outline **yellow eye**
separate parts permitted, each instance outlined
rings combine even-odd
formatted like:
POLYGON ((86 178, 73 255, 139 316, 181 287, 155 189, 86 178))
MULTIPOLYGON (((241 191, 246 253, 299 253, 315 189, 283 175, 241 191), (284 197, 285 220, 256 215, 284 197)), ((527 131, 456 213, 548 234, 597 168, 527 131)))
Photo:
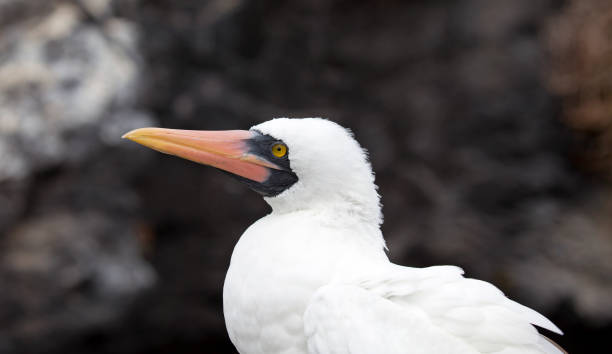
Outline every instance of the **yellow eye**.
POLYGON ((287 148, 286 145, 279 143, 272 145, 272 154, 275 156, 280 158, 281 157, 285 156, 287 152, 287 148))

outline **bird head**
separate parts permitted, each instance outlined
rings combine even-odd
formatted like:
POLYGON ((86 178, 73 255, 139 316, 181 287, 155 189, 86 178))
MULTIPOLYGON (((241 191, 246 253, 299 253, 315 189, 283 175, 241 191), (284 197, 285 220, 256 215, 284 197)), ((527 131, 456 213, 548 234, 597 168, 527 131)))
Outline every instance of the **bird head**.
POLYGON ((298 119, 278 118, 256 125, 249 130, 213 131, 202 131, 149 128, 137 129, 127 133, 123 137, 164 153, 175 155, 199 163, 212 166, 228 172, 262 195, 275 212, 283 212, 306 209, 330 207, 380 224, 382 219, 380 211, 379 198, 374 181, 373 173, 365 152, 353 137, 350 131, 331 121, 319 118, 308 118, 298 119))

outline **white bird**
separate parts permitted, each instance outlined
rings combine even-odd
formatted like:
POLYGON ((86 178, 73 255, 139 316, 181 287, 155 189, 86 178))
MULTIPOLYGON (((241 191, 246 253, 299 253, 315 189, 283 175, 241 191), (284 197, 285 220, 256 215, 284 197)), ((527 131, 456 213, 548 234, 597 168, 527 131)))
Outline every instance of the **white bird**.
POLYGON ((380 227, 382 220, 381 208, 372 170, 366 154, 348 130, 333 122, 318 118, 293 119, 279 118, 254 126, 248 131, 194 131, 148 128, 134 130, 123 136, 154 149, 222 169, 236 176, 262 195, 273 211, 249 227, 242 235, 234 250, 223 288, 224 314, 229 337, 240 353, 308 353, 312 354, 409 353, 563 353, 562 349, 539 333, 533 325, 561 334, 560 329, 539 313, 509 299, 491 283, 463 277, 463 270, 454 266, 435 266, 427 268, 414 268, 395 265, 388 260, 380 227))

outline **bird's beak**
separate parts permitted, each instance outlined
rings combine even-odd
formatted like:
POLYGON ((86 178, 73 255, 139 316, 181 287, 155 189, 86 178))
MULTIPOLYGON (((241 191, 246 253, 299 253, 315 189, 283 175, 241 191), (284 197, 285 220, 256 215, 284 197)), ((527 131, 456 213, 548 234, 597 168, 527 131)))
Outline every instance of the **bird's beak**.
POLYGON ((266 181, 270 174, 270 169, 282 169, 276 165, 250 152, 249 141, 255 133, 242 130, 218 131, 204 131, 150 128, 141 128, 126 133, 123 137, 163 153, 178 156, 198 163, 212 166, 259 183, 266 181))

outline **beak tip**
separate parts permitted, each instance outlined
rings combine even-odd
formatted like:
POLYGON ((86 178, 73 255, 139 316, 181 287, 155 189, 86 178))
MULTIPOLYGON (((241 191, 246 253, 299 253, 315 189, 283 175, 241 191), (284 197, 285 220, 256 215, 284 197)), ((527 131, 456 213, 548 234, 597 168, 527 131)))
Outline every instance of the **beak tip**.
POLYGON ((126 139, 133 140, 138 136, 137 131, 142 130, 140 129, 135 129, 126 133, 121 136, 122 139, 126 139))

